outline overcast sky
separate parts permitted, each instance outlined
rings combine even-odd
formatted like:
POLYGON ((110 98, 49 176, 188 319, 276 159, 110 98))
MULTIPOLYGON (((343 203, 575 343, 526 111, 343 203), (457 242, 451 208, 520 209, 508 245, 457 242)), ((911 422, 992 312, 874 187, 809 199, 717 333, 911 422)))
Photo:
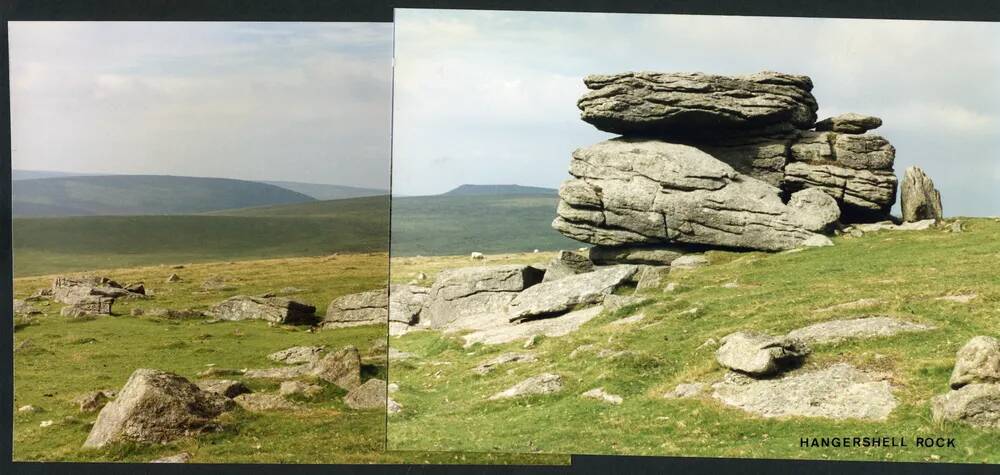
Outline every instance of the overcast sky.
POLYGON ((261 180, 282 180, 388 188, 390 138, 392 27, 389 23, 272 23, 10 22, 10 55, 13 168, 94 173, 191 175, 261 180))
POLYGON ((565 179, 572 150, 612 137, 581 121, 575 100, 586 91, 581 79, 588 74, 641 70, 744 74, 768 69, 811 76, 821 118, 847 111, 883 117, 884 125, 875 131, 896 145, 896 175, 912 164, 924 168, 941 191, 946 215, 1000 215, 1000 24, 943 22, 617 14, 395 10, 395 67, 393 194, 412 195, 441 193, 463 183, 515 184, 556 187, 565 179))

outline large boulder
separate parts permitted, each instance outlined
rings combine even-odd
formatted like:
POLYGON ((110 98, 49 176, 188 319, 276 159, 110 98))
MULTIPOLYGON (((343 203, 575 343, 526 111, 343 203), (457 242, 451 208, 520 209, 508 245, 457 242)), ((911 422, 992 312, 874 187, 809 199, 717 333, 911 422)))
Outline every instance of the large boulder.
POLYGON ((956 390, 951 391, 933 398, 931 404, 932 416, 935 421, 955 421, 982 428, 1000 429, 1000 383, 996 384, 967 384, 956 390))
POLYGON ((764 72, 743 76, 722 76, 694 73, 627 72, 619 74, 586 76, 584 83, 591 90, 577 101, 582 119, 601 130, 617 134, 674 138, 712 138, 737 135, 760 135, 764 132, 770 132, 809 128, 815 123, 818 106, 811 92, 813 86, 809 77, 773 72, 764 72))
POLYGON ((309 368, 309 373, 323 380, 350 391, 360 385, 361 358, 357 348, 353 346, 347 346, 336 352, 329 353, 314 363, 309 368))
POLYGON ((227 397, 205 391, 181 376, 172 373, 151 369, 136 369, 115 399, 101 410, 84 444, 85 448, 99 448, 115 441, 126 441, 150 443, 164 443, 189 434, 198 432, 211 425, 214 418, 234 407, 234 402, 227 397))
POLYGON ((101 298, 115 299, 120 298, 145 298, 144 293, 133 292, 126 289, 120 284, 106 277, 93 276, 75 277, 60 276, 53 279, 52 290, 52 299, 57 302, 72 305, 94 301, 101 298))
POLYGON ((389 331, 392 336, 404 333, 411 327, 421 323, 421 314, 427 302, 429 291, 427 287, 412 285, 395 284, 390 286, 388 315, 389 325, 389 331))
POLYGON ((835 199, 826 199, 810 192, 809 199, 782 201, 781 190, 764 182, 736 172, 731 166, 694 147, 660 141, 620 137, 576 150, 569 171, 574 178, 564 182, 559 191, 560 201, 553 227, 568 237, 600 246, 654 245, 670 243, 771 251, 791 249, 830 227, 840 213, 835 199))
POLYGON ((433 328, 444 328, 463 319, 485 315, 497 315, 497 319, 502 320, 508 306, 518 293, 540 282, 543 277, 543 271, 527 265, 500 265, 498 266, 480 266, 446 270, 439 273, 427 296, 427 303, 420 315, 421 323, 433 328))
POLYGON ((538 284, 519 293, 510 303, 508 312, 510 321, 515 322, 529 319, 553 316, 561 314, 581 306, 601 303, 606 296, 625 283, 637 272, 637 267, 632 265, 620 265, 602 268, 588 273, 577 274, 557 280, 538 284))
POLYGON ((389 299, 388 292, 385 288, 342 296, 333 300, 328 307, 323 322, 323 327, 334 328, 363 325, 382 324, 387 323, 389 299))
POLYGON ((345 404, 352 409, 361 410, 380 409, 385 410, 387 397, 387 385, 385 381, 380 379, 370 379, 363 384, 350 391, 345 395, 344 400, 345 404))
POLYGON ((275 323, 284 324, 309 324, 314 323, 316 319, 315 312, 316 308, 311 305, 281 297, 254 297, 241 295, 232 297, 212 307, 209 313, 217 319, 226 320, 264 320, 275 323))
POLYGON ((722 344, 716 352, 716 360, 722 366, 743 373, 754 376, 764 376, 771 375, 799 363, 804 357, 810 353, 810 349, 802 342, 793 338, 775 337, 763 333, 747 332, 737 332, 726 336, 721 339, 722 344))
POLYGON ((954 390, 973 383, 1000 384, 1000 340, 987 336, 976 336, 968 341, 958 352, 956 358, 956 363, 949 381, 950 385, 954 390))
POLYGON ((100 315, 111 315, 113 305, 116 299, 109 297, 103 297, 94 295, 90 295, 79 299, 75 300, 73 304, 63 307, 60 311, 60 315, 65 317, 76 318, 100 315))
POLYGON ((901 191, 900 201, 903 220, 907 222, 921 221, 928 219, 941 220, 943 215, 940 192, 934 187, 933 181, 919 167, 911 166, 905 170, 901 191))

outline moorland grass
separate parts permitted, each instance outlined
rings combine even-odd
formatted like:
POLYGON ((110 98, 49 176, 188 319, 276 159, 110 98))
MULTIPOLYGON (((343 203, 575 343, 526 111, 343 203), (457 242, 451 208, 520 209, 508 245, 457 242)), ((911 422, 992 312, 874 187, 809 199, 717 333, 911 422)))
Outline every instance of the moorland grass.
MULTIPOLYGON (((401 387, 394 397, 405 410, 388 418, 388 448, 435 449, 521 453, 569 453, 774 458, 966 462, 1000 463, 1000 449, 996 431, 979 430, 953 423, 932 422, 928 400, 948 390, 948 381, 958 348, 973 335, 997 335, 1000 322, 1000 226, 999 220, 966 218, 962 234, 939 229, 908 232, 881 231, 860 237, 835 237, 835 246, 781 254, 709 252, 710 266, 672 272, 666 281, 677 283, 675 290, 655 289, 642 292, 647 302, 602 315, 568 336, 540 339, 533 350, 539 357, 537 362, 511 364, 480 377, 470 369, 499 353, 523 350, 521 341, 503 345, 462 347, 459 336, 421 331, 390 339, 390 347, 417 355, 413 358, 390 362, 390 379, 401 387), (723 374, 706 342, 739 330, 759 330, 779 334, 813 323, 872 314, 888 315, 937 327, 933 331, 815 346, 805 370, 845 361, 866 370, 889 373, 898 405, 885 422, 794 417, 765 419, 725 406, 712 399, 666 399, 661 396, 682 382, 719 380, 723 374), (487 397, 542 371, 561 374, 566 388, 558 394, 488 402, 487 397), (833 449, 801 448, 801 437, 889 436, 910 438, 909 447, 833 449), (957 448, 914 448, 913 437, 956 437, 957 448), (625 398, 619 407, 578 396, 596 386, 625 398), (864 298, 883 299, 883 303, 864 309, 818 310, 864 298), (934 299, 943 295, 977 293, 968 305, 934 299), (638 313, 645 315, 638 324, 609 326, 612 321, 638 313), (598 358, 599 351, 622 352, 617 358, 598 358), (570 352, 581 347, 590 349, 570 358, 570 352), (736 281, 735 289, 721 286, 736 281)), ((432 278, 439 269, 471 265, 467 256, 394 258, 391 271, 394 281, 410 280, 415 272, 424 271, 432 278)), ((486 264, 545 260, 546 255, 529 254, 498 259, 488 255, 486 264)))

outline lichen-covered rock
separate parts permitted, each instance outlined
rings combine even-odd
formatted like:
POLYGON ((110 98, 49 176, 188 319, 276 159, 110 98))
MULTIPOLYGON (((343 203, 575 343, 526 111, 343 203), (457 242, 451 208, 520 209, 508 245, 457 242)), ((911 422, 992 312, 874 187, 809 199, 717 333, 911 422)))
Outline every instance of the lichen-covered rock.
POLYGON ((508 311, 510 321, 515 322, 527 319, 554 316, 581 306, 601 303, 605 297, 629 280, 637 271, 637 267, 630 265, 617 265, 603 268, 586 273, 574 275, 553 281, 540 283, 521 292, 511 301, 508 311))
POLYGON ((370 379, 363 384, 352 390, 345 395, 344 400, 345 404, 352 409, 361 410, 380 409, 385 410, 387 398, 387 385, 385 381, 380 379, 370 379))
POLYGON ((575 178, 564 182, 559 191, 560 201, 553 227, 570 238, 602 246, 675 243, 770 251, 794 248, 817 232, 825 230, 833 222, 821 223, 817 216, 839 216, 836 201, 816 198, 801 201, 801 207, 790 206, 782 201, 781 190, 759 180, 738 173, 732 167, 693 147, 652 140, 618 138, 576 150, 569 171, 575 178))
POLYGON ((968 384, 977 383, 1000 384, 1000 340, 987 336, 976 336, 968 341, 957 353, 955 365, 949 383, 953 389, 957 389, 968 384))
POLYGON ((601 130, 618 134, 678 138, 697 138, 742 135, 759 135, 766 130, 770 132, 809 128, 815 123, 818 106, 811 92, 813 86, 809 77, 773 72, 763 72, 742 76, 722 76, 694 73, 627 72, 619 74, 586 76, 583 83, 592 90, 578 100, 582 119, 601 130))
POLYGON ((316 319, 315 312, 316 308, 311 305, 281 297, 272 297, 268 298, 245 296, 232 297, 214 306, 209 313, 219 320, 250 320, 257 319, 282 324, 309 324, 314 323, 316 319))
POLYGON ((80 412, 95 412, 103 408, 115 395, 114 391, 104 390, 99 390, 84 394, 74 399, 73 401, 78 407, 80 412))
POLYGON ((544 271, 523 264, 493 266, 469 267, 442 271, 438 275, 428 294, 426 305, 420 315, 421 323, 436 329, 444 328, 464 319, 472 317, 480 318, 485 315, 495 315, 497 320, 503 320, 507 307, 519 292, 542 281, 544 271))
POLYGON ((28 316, 35 315, 43 313, 29 303, 24 300, 17 299, 13 299, 13 314, 19 316, 28 316))
POLYGON ((309 372, 323 380, 347 390, 351 390, 360 385, 361 358, 357 348, 353 346, 347 346, 336 352, 329 353, 312 365, 309 372))
POLYGON ((584 324, 600 315, 604 308, 603 306, 595 306, 579 310, 572 311, 561 315, 556 318, 546 318, 524 321, 520 323, 495 323, 486 328, 479 329, 463 335, 464 346, 469 347, 477 343, 488 345, 502 344, 517 341, 525 341, 524 349, 533 346, 539 335, 551 338, 563 336, 576 331, 584 324))
POLYGON ((932 219, 937 221, 943 219, 943 213, 940 193, 935 187, 932 180, 918 167, 913 166, 906 169, 902 184, 900 201, 903 221, 912 222, 932 219))
POLYGON ((976 427, 992 429, 1000 429, 1000 384, 967 384, 958 389, 934 397, 931 402, 932 416, 935 421, 956 421, 976 427))
POLYGON ((384 288, 364 292, 346 295, 334 299, 328 307, 322 323, 324 327, 334 328, 363 325, 386 324, 388 316, 389 297, 388 290, 384 288))
POLYGON ((175 374, 152 369, 136 369, 115 399, 101 410, 84 444, 85 448, 100 448, 113 441, 124 440, 136 442, 163 443, 201 430, 212 424, 213 418, 234 407, 233 401, 225 397, 202 390, 186 379, 175 374))
POLYGON ((558 255, 552 259, 546 267, 543 282, 547 282, 582 273, 593 271, 593 263, 588 256, 572 251, 560 250, 558 255))
POLYGON ((862 134, 870 130, 876 129, 882 125, 882 120, 878 117, 854 113, 846 113, 824 119, 815 124, 816 131, 828 131, 841 132, 853 134, 862 134))
POLYGON ((429 293, 429 288, 413 285, 392 285, 390 287, 388 316, 390 324, 394 323, 398 323, 411 326, 421 323, 421 313, 426 305, 429 293))
POLYGON ((716 352, 717 362, 724 367, 747 374, 757 376, 764 376, 776 373, 801 361, 811 350, 803 343, 795 339, 782 337, 774 337, 763 333, 745 332, 737 332, 726 336, 721 339, 722 344, 716 352))

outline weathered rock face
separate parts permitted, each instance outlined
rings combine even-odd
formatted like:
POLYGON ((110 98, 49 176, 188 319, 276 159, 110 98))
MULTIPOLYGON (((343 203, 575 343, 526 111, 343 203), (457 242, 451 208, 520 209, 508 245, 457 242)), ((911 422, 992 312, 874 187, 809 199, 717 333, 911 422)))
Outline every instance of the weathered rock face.
POLYGON ((965 385, 975 383, 1000 384, 1000 340, 987 336, 976 336, 968 341, 957 353, 956 363, 949 381, 950 386, 954 389, 958 389, 965 385))
POLYGON ((341 327, 378 324, 386 324, 388 316, 389 297, 387 289, 378 289, 365 292, 346 295, 333 300, 328 307, 323 322, 323 327, 341 327))
POLYGON ((576 252, 561 250, 558 255, 550 261, 545 271, 543 282, 547 282, 582 273, 593 271, 593 263, 590 258, 582 254, 576 252))
POLYGON ((928 219, 941 220, 943 215, 940 193, 934 186, 933 181, 918 167, 909 167, 905 172, 901 189, 901 207, 903 220, 907 222, 919 221, 928 219))
POLYGON ((370 379, 363 384, 350 391, 344 398, 345 404, 349 407, 356 410, 385 409, 387 397, 387 385, 385 381, 378 379, 370 379))
POLYGON ((557 280, 538 284, 519 293, 510 303, 508 313, 511 322, 557 315, 569 311, 575 307, 601 303, 606 295, 610 294, 634 275, 638 269, 634 265, 620 265, 604 268, 586 273, 574 275, 557 280))
POLYGON ((392 285, 390 288, 388 317, 391 329, 396 323, 407 327, 421 323, 421 313, 426 303, 429 292, 429 288, 413 285, 392 285))
POLYGON ((272 353, 267 356, 268 359, 277 362, 289 364, 309 364, 314 363, 320 359, 325 348, 321 346, 297 346, 288 348, 272 353))
POLYGON ((496 315, 498 319, 503 319, 508 305, 519 292, 540 282, 543 277, 543 271, 527 265, 502 265, 497 266, 471 267, 442 271, 437 277, 428 294, 426 307, 420 312, 421 323, 433 328, 443 328, 459 320, 486 315, 496 315))
POLYGON ((779 189, 761 181, 738 173, 732 167, 693 147, 652 140, 617 138, 575 151, 569 172, 576 178, 564 182, 560 189, 560 201, 553 227, 570 238, 593 244, 607 246, 677 243, 760 250, 782 250, 796 247, 816 233, 829 227, 840 213, 835 201, 809 191, 808 199, 793 199, 787 204, 782 201, 779 189))
POLYGON ((205 380, 197 382, 197 386, 204 391, 224 396, 228 398, 234 398, 240 395, 252 392, 246 385, 239 381, 234 380, 216 379, 214 380, 205 380))
POLYGON ((537 336, 558 337, 566 335, 578 329, 584 324, 600 315, 604 306, 595 306, 566 313, 555 318, 546 318, 527 321, 515 324, 503 322, 462 335, 465 348, 477 343, 491 345, 507 343, 514 341, 529 341, 537 336))
POLYGON ((361 358, 357 348, 353 346, 347 346, 334 353, 329 353, 311 366, 310 373, 328 382, 347 390, 351 390, 360 385, 361 358))
POLYGON ((98 448, 116 440, 126 440, 138 442, 163 443, 191 433, 195 433, 209 426, 216 416, 234 407, 233 401, 225 397, 202 390, 184 378, 171 373, 150 369, 137 369, 131 376, 116 398, 102 409, 84 445, 88 448, 98 448))
POLYGON ((100 315, 111 315, 112 311, 112 306, 115 301, 115 298, 95 296, 88 296, 75 301, 73 304, 63 307, 60 311, 60 315, 65 317, 76 318, 100 315))
POLYGON ((601 130, 618 134, 672 138, 710 137, 724 135, 760 135, 765 132, 810 128, 815 121, 818 105, 810 92, 813 86, 809 77, 770 72, 731 77, 692 73, 629 72, 620 74, 587 76, 583 81, 591 91, 578 101, 582 119, 601 130))
POLYGON ((132 292, 124 288, 118 283, 108 278, 91 276, 76 278, 62 276, 54 278, 52 289, 52 299, 57 302, 72 305, 91 302, 99 298, 108 298, 112 299, 123 298, 145 298, 144 294, 132 292))
POLYGON ((224 320, 243 320, 258 319, 281 324, 308 324, 316 322, 315 307, 307 304, 281 297, 273 297, 267 298, 244 296, 234 296, 212 307, 210 313, 216 318, 224 320))
POLYGON ((13 314, 21 316, 27 316, 39 314, 43 313, 29 303, 24 300, 14 299, 13 302, 13 314))
POLYGON ((716 352, 716 359, 720 365, 749 375, 760 376, 770 375, 797 363, 810 353, 809 348, 801 342, 790 338, 774 337, 760 333, 738 332, 722 337, 722 345, 716 352))
POLYGON ((673 249, 665 247, 622 246, 616 247, 596 246, 590 249, 589 259, 597 264, 603 265, 618 264, 631 264, 668 266, 676 259, 685 254, 681 249, 673 249))
POLYGON ((882 125, 882 120, 877 117, 854 113, 846 113, 819 121, 815 125, 816 131, 831 131, 855 134, 862 134, 870 130, 876 129, 882 125))
POLYGON ((934 397, 931 404, 932 416, 935 421, 947 420, 960 422, 977 427, 993 429, 1000 429, 1000 384, 967 384, 959 389, 934 397))

